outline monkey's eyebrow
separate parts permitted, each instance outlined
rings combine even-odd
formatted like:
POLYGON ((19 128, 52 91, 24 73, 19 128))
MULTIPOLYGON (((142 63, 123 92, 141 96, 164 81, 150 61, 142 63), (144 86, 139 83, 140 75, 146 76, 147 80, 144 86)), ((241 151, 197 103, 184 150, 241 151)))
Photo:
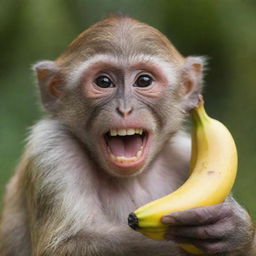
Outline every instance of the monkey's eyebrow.
POLYGON ((177 73, 178 75, 178 69, 174 63, 168 62, 165 61, 156 56, 146 55, 139 55, 132 59, 131 58, 130 65, 131 69, 135 69, 142 68, 148 69, 154 71, 154 73, 160 76, 165 77, 165 79, 168 83, 172 84, 176 84, 178 78, 177 73))
POLYGON ((177 78, 177 71, 175 66, 173 63, 167 62, 155 56, 149 55, 140 54, 132 56, 129 56, 125 58, 106 54, 97 54, 89 59, 81 63, 74 67, 71 73, 69 80, 69 86, 71 87, 75 86, 80 78, 82 73, 87 69, 97 63, 105 63, 112 67, 129 66, 134 66, 139 63, 145 63, 143 64, 153 65, 157 67, 165 74, 167 74, 167 80, 171 83, 175 83, 177 78))
POLYGON ((87 60, 81 63, 80 63, 76 66, 75 66, 71 72, 71 74, 69 80, 69 86, 71 87, 75 86, 80 78, 81 74, 87 69, 93 65, 94 65, 97 63, 111 63, 114 65, 118 65, 117 59, 111 55, 97 54, 87 60))

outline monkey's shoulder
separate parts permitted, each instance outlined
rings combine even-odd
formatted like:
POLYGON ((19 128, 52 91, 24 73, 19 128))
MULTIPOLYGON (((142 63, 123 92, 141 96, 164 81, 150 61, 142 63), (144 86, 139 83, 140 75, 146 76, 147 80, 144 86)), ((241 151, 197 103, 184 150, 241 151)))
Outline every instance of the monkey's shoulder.
POLYGON ((82 159, 85 165, 87 164, 87 160, 86 153, 82 148, 81 144, 64 124, 57 120, 49 119, 43 119, 31 127, 29 135, 27 139, 27 143, 24 150, 23 159, 25 155, 30 162, 33 162, 33 166, 43 169, 41 167, 48 167, 51 169, 56 169, 58 165, 61 166, 66 166, 67 164, 71 164, 75 165, 72 168, 82 159))

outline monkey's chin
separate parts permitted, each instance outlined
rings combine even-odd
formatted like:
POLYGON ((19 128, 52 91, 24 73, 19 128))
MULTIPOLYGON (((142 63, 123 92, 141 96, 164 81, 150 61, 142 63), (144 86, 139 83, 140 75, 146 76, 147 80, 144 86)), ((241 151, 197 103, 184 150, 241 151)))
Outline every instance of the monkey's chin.
POLYGON ((144 165, 133 167, 119 167, 115 165, 112 164, 104 167, 104 171, 110 176, 120 178, 124 178, 124 179, 133 177, 137 176, 142 173, 145 168, 146 165, 144 165))

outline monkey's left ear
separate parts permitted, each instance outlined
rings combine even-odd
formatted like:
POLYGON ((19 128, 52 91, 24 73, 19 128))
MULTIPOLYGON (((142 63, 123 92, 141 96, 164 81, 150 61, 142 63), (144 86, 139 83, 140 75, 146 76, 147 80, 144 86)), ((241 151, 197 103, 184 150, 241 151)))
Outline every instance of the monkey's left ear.
POLYGON ((42 102, 46 110, 52 110, 56 107, 57 101, 61 96, 63 93, 63 84, 64 80, 59 68, 55 62, 51 61, 43 61, 36 63, 33 67, 37 77, 42 102))
POLYGON ((196 106, 198 102, 198 96, 202 93, 203 81, 203 74, 205 62, 205 58, 201 57, 187 57, 184 64, 181 75, 181 86, 179 92, 180 95, 183 99, 183 106, 186 111, 190 110, 196 106))

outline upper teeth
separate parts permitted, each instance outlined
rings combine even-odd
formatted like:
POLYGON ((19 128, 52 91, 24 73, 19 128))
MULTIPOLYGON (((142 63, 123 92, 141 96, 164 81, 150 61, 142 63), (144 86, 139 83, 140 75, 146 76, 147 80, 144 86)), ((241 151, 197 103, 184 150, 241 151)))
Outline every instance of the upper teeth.
POLYGON ((142 135, 143 131, 143 129, 139 128, 133 129, 135 128, 129 128, 127 129, 110 129, 110 135, 113 136, 117 136, 117 135, 121 136, 132 135, 137 134, 142 135))

